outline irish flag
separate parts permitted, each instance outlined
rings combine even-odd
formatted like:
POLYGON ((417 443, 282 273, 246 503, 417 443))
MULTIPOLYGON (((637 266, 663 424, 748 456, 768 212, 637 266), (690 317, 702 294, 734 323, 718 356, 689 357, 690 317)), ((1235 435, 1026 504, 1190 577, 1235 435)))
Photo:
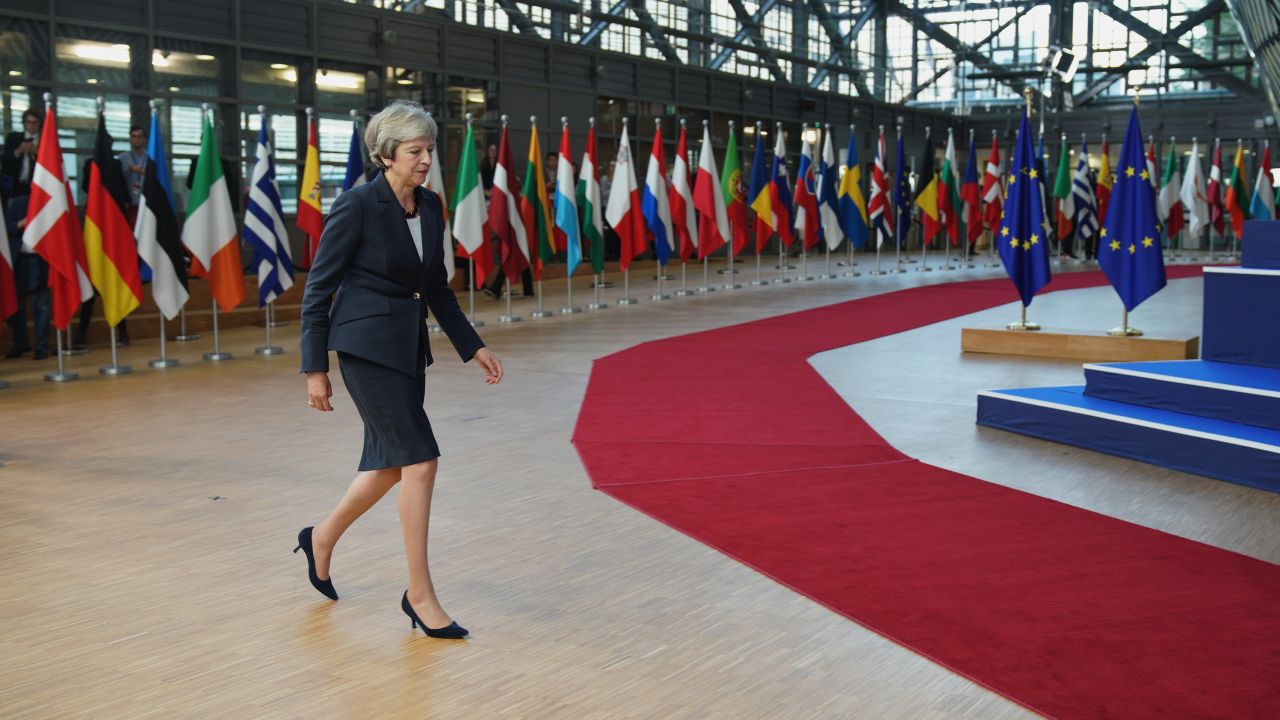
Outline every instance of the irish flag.
POLYGON ((241 303, 244 297, 243 267, 240 255, 239 240, 227 185, 217 152, 213 126, 207 115, 204 120, 200 153, 189 199, 187 219, 183 227, 183 242, 193 256, 193 276, 207 276, 214 300, 223 312, 228 312, 241 303))

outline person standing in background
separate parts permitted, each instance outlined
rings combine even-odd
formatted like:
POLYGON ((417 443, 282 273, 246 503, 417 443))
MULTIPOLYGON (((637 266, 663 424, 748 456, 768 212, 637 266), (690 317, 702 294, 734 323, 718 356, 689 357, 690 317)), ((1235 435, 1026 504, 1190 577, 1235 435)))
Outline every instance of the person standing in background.
POLYGON ((34 109, 27 109, 22 116, 23 130, 10 133, 6 136, 3 151, 0 157, 0 200, 6 201, 13 197, 30 194, 31 181, 35 170, 37 154, 37 146, 42 124, 42 118, 34 109))

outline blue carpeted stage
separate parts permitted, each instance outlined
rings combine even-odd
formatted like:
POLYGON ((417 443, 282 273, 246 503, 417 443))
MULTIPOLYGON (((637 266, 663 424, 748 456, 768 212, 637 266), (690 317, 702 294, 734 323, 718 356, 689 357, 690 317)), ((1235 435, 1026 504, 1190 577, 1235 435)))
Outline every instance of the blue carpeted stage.
MULTIPOLYGON (((1280 267, 1206 267, 1205 272, 1203 346, 1200 360, 1084 365, 1084 386, 983 391, 979 393, 977 423, 984 425, 1280 493, 1280 323, 1266 321, 1280 306, 1280 267)), ((1247 222, 1244 259, 1257 258, 1260 265, 1272 265, 1270 257, 1280 255, 1280 222, 1247 222)))

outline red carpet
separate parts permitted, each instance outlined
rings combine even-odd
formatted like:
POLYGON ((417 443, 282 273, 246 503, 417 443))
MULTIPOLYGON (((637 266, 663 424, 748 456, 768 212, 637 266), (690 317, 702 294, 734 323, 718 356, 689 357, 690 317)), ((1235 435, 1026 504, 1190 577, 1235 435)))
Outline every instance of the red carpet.
MULTIPOLYGON (((643 344, 596 361, 573 439, 596 488, 766 574, 819 603, 1043 715, 1065 718, 1280 718, 1280 570, 1278 566, 914 461, 891 447, 848 407, 805 361, 811 355, 1016 301, 1010 282, 1002 279, 915 288, 721 329, 643 344), (681 397, 680 414, 670 414, 669 397, 681 397)), ((1052 290, 1105 285, 1101 272, 1056 274, 1052 290)), ((1199 267, 1170 266, 1169 278, 1199 275, 1199 267)))

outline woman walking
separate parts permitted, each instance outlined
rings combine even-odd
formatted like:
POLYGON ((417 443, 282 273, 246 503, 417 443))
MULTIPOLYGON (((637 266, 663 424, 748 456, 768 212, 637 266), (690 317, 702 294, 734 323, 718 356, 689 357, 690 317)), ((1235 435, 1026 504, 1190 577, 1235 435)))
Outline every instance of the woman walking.
POLYGON ((342 377, 364 425, 364 445, 358 474, 337 506, 323 522, 299 532, 297 549, 305 550, 311 584, 330 599, 339 599, 328 573, 334 547, 349 526, 399 482, 399 510, 410 581, 400 605, 413 624, 433 637, 457 639, 468 635, 443 609, 433 587, 428 564, 428 534, 430 507, 440 452, 424 408, 426 367, 433 362, 426 323, 428 313, 433 316, 465 363, 474 358, 491 386, 502 379, 502 365, 471 327, 447 284, 443 260, 443 212, 438 195, 421 187, 427 176, 438 128, 417 102, 395 101, 371 119, 364 135, 367 151, 383 172, 372 182, 341 194, 331 208, 305 288, 301 324, 301 372, 305 373, 310 406, 321 412, 332 411, 328 350, 336 350, 342 377))

